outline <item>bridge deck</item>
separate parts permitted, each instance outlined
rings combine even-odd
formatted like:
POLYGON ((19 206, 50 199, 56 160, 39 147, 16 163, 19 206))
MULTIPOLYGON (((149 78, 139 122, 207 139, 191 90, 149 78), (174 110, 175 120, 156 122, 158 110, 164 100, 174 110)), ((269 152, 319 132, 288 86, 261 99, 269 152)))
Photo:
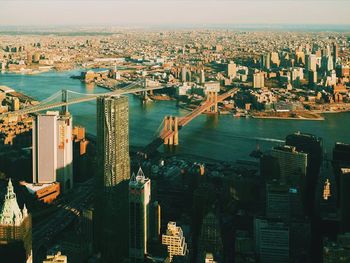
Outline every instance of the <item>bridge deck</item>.
MULTIPOLYGON (((60 107, 79 103, 84 102, 91 101, 103 96, 117 96, 144 91, 147 91, 160 89, 164 88, 162 86, 158 87, 145 87, 147 88, 142 87, 137 83, 133 83, 125 88, 115 90, 115 91, 105 93, 89 94, 82 94, 73 92, 73 94, 78 94, 80 97, 68 98, 68 102, 59 101, 53 102, 55 101, 50 101, 42 102, 37 105, 21 109, 17 111, 12 111, 0 114, 0 120, 9 116, 15 116, 27 114, 37 112, 43 111, 60 107), (134 86, 135 88, 130 88, 134 86), (140 87, 135 87, 135 86, 139 86, 140 87)), ((61 98, 60 93, 56 96, 61 98)), ((70 92, 72 91, 67 91, 70 92)))
MULTIPOLYGON (((183 117, 180 118, 178 124, 179 129, 180 129, 187 124, 207 110, 215 104, 215 102, 206 101, 201 105, 183 117)), ((171 136, 174 132, 175 131, 162 131, 159 136, 144 148, 144 152, 146 153, 150 153, 154 151, 163 143, 164 139, 165 139, 171 136)), ((227 98, 237 93, 238 89, 236 88, 222 94, 218 96, 217 101, 217 102, 221 102, 227 98)))

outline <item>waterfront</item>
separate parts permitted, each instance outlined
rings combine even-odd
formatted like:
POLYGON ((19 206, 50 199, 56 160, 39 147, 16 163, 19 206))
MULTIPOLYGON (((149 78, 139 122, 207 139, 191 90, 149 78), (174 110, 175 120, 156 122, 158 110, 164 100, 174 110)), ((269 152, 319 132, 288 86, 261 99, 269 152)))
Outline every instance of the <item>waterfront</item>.
MULTIPOLYGON (((350 122, 350 113, 324 114, 325 121, 282 120, 243 118, 234 118, 230 115, 214 116, 208 116, 202 115, 194 120, 180 131, 180 143, 175 152, 197 155, 215 159, 231 161, 238 159, 247 159, 250 152, 255 148, 258 141, 263 151, 279 143, 273 139, 282 140, 287 134, 297 131, 312 133, 328 139, 324 141, 329 158, 331 149, 336 141, 350 142, 348 130, 350 122)), ((0 85, 5 85, 34 98, 40 100, 48 97, 60 89, 67 89, 84 93, 103 93, 108 91, 96 86, 86 85, 77 80, 71 79, 70 76, 79 74, 78 70, 59 72, 48 72, 36 75, 0 74, 0 85)), ((143 105, 136 96, 129 95, 130 107, 130 144, 136 146, 143 146, 150 142, 154 137, 165 115, 183 115, 188 111, 176 107, 176 101, 161 101, 153 102, 143 105)), ((91 134, 96 132, 96 115, 95 102, 87 102, 76 105, 69 106, 73 115, 75 123, 85 126, 91 134)))

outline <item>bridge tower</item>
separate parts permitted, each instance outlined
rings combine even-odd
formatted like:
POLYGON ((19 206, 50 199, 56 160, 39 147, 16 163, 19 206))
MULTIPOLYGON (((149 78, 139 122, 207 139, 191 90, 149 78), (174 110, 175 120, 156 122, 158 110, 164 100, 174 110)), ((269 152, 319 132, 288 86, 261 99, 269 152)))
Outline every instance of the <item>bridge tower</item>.
POLYGON ((167 145, 177 145, 179 144, 178 135, 178 117, 169 116, 165 116, 164 119, 164 125, 163 134, 167 135, 164 139, 164 144, 167 145))
MULTIPOLYGON (((63 102, 67 103, 68 101, 68 91, 66 90, 62 90, 62 102, 63 102)), ((67 104, 63 106, 62 106, 61 110, 61 114, 64 115, 66 115, 68 112, 68 104, 67 104)))
POLYGON ((206 111, 212 113, 217 113, 218 111, 218 92, 214 91, 208 91, 207 96, 207 102, 212 102, 215 104, 206 111))
MULTIPOLYGON (((153 90, 150 90, 148 95, 147 91, 143 91, 142 93, 142 97, 143 101, 147 101, 148 100, 148 96, 151 95, 153 95, 153 90)), ((143 84, 143 87, 146 89, 149 85, 148 81, 145 77, 143 84)))

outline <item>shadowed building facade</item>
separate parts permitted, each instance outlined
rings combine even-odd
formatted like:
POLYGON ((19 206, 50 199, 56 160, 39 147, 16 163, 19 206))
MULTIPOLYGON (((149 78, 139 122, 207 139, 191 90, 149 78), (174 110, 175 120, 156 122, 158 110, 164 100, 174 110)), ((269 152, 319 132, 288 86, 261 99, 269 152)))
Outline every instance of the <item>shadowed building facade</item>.
POLYGON ((129 234, 130 238, 129 243, 129 253, 131 262, 144 262, 145 255, 147 254, 147 244, 150 237, 150 210, 151 188, 151 182, 149 178, 146 178, 141 168, 140 168, 135 178, 134 173, 129 183, 129 219, 130 229, 129 234))
POLYGON ((129 120, 128 97, 108 97, 102 97, 97 99, 97 158, 98 164, 97 181, 98 195, 96 199, 96 221, 97 249, 102 252, 102 262, 121 262, 128 257, 128 184, 130 176, 129 137, 129 120))

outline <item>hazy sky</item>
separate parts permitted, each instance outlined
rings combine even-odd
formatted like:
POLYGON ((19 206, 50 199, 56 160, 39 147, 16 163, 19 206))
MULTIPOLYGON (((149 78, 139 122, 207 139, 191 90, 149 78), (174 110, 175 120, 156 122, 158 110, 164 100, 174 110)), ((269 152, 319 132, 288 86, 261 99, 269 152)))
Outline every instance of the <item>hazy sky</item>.
POLYGON ((198 25, 207 24, 346 24, 350 24, 350 0, 111 0, 107 1, 89 0, 75 0, 71 1, 59 0, 0 0, 0 26, 17 25, 125 25, 131 24, 144 25, 179 25, 194 24, 198 25))

